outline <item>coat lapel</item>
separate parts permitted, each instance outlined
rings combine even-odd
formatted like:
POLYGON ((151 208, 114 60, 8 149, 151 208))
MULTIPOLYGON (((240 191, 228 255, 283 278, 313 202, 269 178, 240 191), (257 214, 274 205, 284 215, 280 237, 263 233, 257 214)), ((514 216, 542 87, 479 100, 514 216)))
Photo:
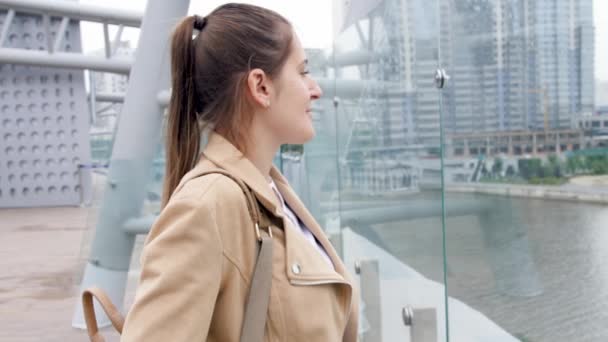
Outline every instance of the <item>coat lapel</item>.
POLYGON ((309 229, 325 250, 333 263, 336 272, 343 276, 345 275, 345 269, 343 264, 321 227, 314 218, 290 186, 285 178, 276 167, 273 166, 270 174, 282 195, 285 201, 296 215, 309 229))

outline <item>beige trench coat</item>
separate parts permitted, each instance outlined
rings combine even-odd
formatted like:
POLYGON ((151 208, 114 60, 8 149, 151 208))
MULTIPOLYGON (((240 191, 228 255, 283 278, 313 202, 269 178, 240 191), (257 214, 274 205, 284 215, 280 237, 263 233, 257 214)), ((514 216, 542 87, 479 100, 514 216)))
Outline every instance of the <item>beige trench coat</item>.
POLYGON ((327 252, 335 267, 331 268, 321 255, 287 219, 278 200, 260 171, 232 145, 220 135, 212 133, 200 160, 193 170, 186 174, 148 235, 141 257, 141 276, 133 305, 127 316, 121 341, 163 342, 202 341, 235 342, 239 340, 245 304, 256 256, 257 243, 246 200, 239 186, 227 177, 216 174, 194 177, 203 171, 218 168, 225 169, 241 179, 252 189, 262 205, 282 219, 285 229, 273 227, 273 277, 264 341, 308 342, 315 341, 356 341, 358 321, 358 294, 344 265, 318 224, 277 169, 273 168, 270 174, 288 205, 307 226, 327 252))

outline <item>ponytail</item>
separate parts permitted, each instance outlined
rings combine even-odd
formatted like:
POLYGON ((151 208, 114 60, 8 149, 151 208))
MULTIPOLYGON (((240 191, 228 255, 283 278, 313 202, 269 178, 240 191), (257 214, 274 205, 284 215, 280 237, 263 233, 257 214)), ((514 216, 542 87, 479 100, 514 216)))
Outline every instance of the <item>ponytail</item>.
POLYGON ((165 207, 175 189, 185 174, 194 167, 200 152, 200 141, 204 131, 213 129, 245 154, 247 143, 246 138, 253 119, 254 111, 247 95, 247 76, 252 69, 261 68, 272 80, 278 76, 290 53, 293 39, 293 30, 289 21, 275 12, 253 5, 229 3, 220 6, 204 17, 195 15, 186 17, 176 26, 171 39, 171 63, 172 89, 166 125, 166 167, 161 209, 165 207), (199 31, 193 41, 193 30, 199 31))
POLYGON ((168 114, 166 128, 166 156, 165 177, 162 196, 161 209, 165 207, 171 195, 184 175, 193 168, 200 151, 201 130, 199 123, 197 112, 200 108, 197 104, 195 84, 195 59, 194 42, 192 38, 195 21, 195 16, 189 16, 182 20, 174 30, 171 41, 171 71, 172 87, 171 96, 168 108, 168 114))

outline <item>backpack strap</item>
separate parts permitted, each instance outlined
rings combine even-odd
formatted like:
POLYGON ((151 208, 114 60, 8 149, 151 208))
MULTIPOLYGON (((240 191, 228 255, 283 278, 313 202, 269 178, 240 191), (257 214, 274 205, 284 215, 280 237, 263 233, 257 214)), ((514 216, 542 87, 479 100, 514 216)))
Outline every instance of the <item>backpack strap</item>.
POLYGON ((89 287, 83 291, 82 295, 83 311, 88 334, 91 342, 105 342, 104 337, 100 334, 94 309, 93 297, 100 303, 104 311, 114 327, 119 333, 122 333, 124 323, 124 319, 120 312, 114 305, 111 300, 104 291, 96 287, 89 287))

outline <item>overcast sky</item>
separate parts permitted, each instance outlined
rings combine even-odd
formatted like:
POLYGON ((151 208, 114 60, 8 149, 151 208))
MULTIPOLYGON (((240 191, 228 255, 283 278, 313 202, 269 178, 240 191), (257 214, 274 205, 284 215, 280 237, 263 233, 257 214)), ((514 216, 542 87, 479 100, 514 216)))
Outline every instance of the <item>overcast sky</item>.
MULTIPOLYGON (((251 3, 272 9, 283 15, 292 22, 305 48, 327 48, 331 46, 332 32, 332 0, 298 0, 294 1, 276 0, 241 0, 237 2, 251 3)), ((608 0, 593 0, 596 35, 595 54, 595 68, 596 78, 608 81, 608 16, 608 0), (600 13, 604 14, 601 20, 600 13)), ((83 47, 85 52, 101 49, 103 45, 103 32, 100 24, 82 23, 83 47)), ((144 11, 147 0, 105 0, 101 2, 94 0, 79 0, 83 3, 89 3, 97 5, 101 3, 105 6, 118 8, 144 11)), ((216 7, 229 1, 211 0, 198 1, 192 0, 188 13, 206 14, 216 7)), ((123 33, 123 39, 131 39, 134 45, 138 34, 138 29, 125 29, 123 33)), ((111 35, 114 30, 110 29, 111 35)))

